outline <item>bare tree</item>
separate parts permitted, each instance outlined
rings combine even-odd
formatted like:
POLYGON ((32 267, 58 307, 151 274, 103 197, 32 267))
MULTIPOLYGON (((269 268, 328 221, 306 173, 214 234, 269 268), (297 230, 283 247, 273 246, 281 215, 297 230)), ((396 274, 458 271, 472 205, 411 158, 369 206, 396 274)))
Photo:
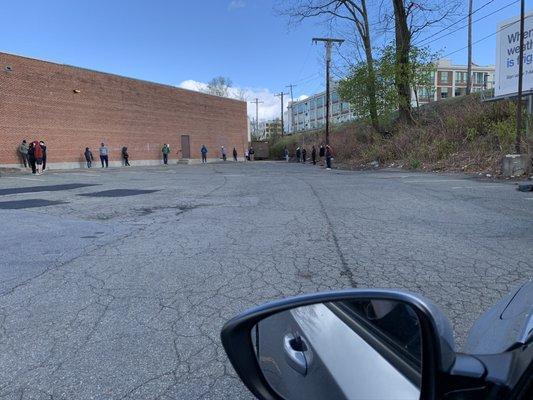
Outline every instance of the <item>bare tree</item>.
POLYGON ((247 90, 243 88, 238 88, 234 94, 234 98, 238 100, 244 101, 248 101, 248 97, 247 90))
MULTIPOLYGON (((367 91, 369 98, 369 112, 372 124, 375 129, 379 131, 379 124, 377 111, 376 94, 376 86, 371 34, 367 4, 367 0, 292 0, 282 2, 278 8, 280 14, 288 16, 292 22, 300 22, 305 19, 317 17, 323 17, 331 22, 333 20, 347 21, 354 26, 364 49, 368 77, 367 82, 367 91)), ((354 43, 359 43, 359 40, 355 40, 354 43)))
POLYGON ((459 6, 458 0, 449 0, 445 2, 438 0, 426 0, 422 1, 404 0, 392 0, 395 31, 396 59, 396 86, 399 102, 398 106, 400 119, 408 122, 412 121, 411 107, 410 54, 413 39, 423 32, 435 25, 444 22, 453 15, 459 6))
POLYGON ((210 80, 204 92, 213 95, 223 97, 230 97, 230 88, 232 87, 232 83, 231 79, 226 77, 219 76, 210 80))

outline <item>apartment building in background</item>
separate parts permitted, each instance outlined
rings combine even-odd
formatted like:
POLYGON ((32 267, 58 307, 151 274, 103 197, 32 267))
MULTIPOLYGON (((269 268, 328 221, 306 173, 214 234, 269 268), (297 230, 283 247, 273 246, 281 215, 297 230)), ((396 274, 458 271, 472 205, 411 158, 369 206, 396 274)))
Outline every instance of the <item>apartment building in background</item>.
POLYGON ((281 121, 279 118, 274 120, 264 121, 260 121, 257 128, 258 132, 256 136, 260 140, 267 140, 273 137, 281 136, 282 132, 281 127, 281 121))
MULTIPOLYGON (((436 64, 436 70, 431 73, 432 84, 425 87, 419 87, 416 93, 412 90, 412 106, 418 106, 448 98, 461 96, 466 94, 467 73, 467 65, 454 65, 450 59, 440 59, 436 64)), ((286 133, 290 134, 297 132, 316 129, 325 125, 325 91, 299 101, 289 102, 285 116, 287 121, 286 133)), ((348 103, 341 100, 336 90, 337 86, 334 82, 331 90, 330 123, 341 123, 356 119, 356 116, 348 103)), ((473 63, 472 70, 472 93, 494 88, 495 66, 480 66, 473 63)))
MULTIPOLYGON (((289 102, 287 109, 287 125, 286 129, 288 134, 303 131, 316 129, 325 125, 326 106, 325 91, 299 101, 289 102)), ((349 121, 355 118, 349 103, 341 101, 337 92, 336 84, 333 83, 331 88, 330 101, 330 123, 340 123, 349 121)))
MULTIPOLYGON (((417 106, 417 94, 418 96, 418 104, 422 105, 432 102, 448 98, 462 96, 466 94, 467 80, 467 65, 454 65, 450 59, 442 59, 437 62, 435 71, 431 73, 431 79, 434 84, 427 87, 419 87, 416 94, 412 90, 412 105, 417 106)), ((476 92, 488 89, 494 88, 494 80, 495 66, 481 66, 474 64, 472 66, 472 92, 476 92)))

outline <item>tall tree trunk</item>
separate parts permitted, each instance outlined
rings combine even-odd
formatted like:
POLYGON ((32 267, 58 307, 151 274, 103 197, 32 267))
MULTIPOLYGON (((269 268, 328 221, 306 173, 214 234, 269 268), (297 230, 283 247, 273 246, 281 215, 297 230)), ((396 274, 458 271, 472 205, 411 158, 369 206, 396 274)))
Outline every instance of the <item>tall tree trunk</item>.
POLYGON ((412 122, 411 103, 410 66, 410 61, 409 56, 411 44, 411 34, 408 25, 406 12, 403 0, 392 0, 394 5, 395 23, 396 55, 395 82, 398 95, 398 100, 399 116, 400 120, 407 122, 412 122))
POLYGON ((365 51, 366 60, 368 75, 367 90, 369 98, 369 111, 373 128, 377 131, 381 131, 378 118, 376 94, 376 77, 374 67, 374 62, 372 52, 370 32, 368 14, 366 6, 366 0, 361 0, 361 5, 363 12, 362 14, 364 22, 364 35, 360 32, 363 40, 363 44, 365 51))

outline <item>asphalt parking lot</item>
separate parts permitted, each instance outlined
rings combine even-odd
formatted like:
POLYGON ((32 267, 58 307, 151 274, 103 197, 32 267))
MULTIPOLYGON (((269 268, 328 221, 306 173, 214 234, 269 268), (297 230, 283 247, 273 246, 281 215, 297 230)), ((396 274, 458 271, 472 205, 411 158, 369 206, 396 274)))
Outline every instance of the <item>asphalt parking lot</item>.
POLYGON ((350 287, 402 288, 422 294, 439 304, 452 321, 459 349, 475 318, 510 289, 533 276, 533 193, 517 192, 512 183, 478 181, 465 176, 386 171, 376 172, 327 171, 307 165, 260 162, 100 170, 50 171, 43 176, 13 175, 0 177, 0 399, 237 399, 250 397, 230 367, 219 341, 219 331, 225 320, 248 307, 289 295, 350 287))

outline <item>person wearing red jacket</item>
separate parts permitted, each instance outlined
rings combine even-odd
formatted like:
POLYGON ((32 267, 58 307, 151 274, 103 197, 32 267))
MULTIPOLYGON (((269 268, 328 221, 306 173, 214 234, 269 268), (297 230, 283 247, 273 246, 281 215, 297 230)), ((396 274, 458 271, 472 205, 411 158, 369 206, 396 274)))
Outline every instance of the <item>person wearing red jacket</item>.
POLYGON ((44 151, 39 142, 37 140, 33 142, 35 162, 37 171, 37 175, 42 175, 43 171, 43 167, 44 151))

